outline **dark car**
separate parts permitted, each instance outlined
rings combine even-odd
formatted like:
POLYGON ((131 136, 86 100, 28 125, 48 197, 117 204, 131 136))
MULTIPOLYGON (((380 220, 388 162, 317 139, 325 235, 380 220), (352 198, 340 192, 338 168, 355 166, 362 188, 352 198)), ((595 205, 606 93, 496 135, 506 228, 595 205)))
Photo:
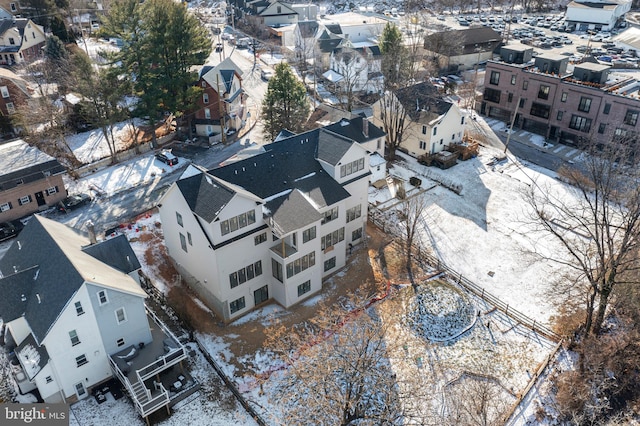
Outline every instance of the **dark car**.
POLYGON ((157 159, 165 163, 170 166, 172 166, 178 163, 178 158, 174 155, 172 154, 171 150, 163 150, 155 154, 156 159, 157 159))
POLYGON ((217 43, 216 45, 215 52, 222 52, 223 50, 223 44, 221 43, 217 43))
POLYGON ((68 197, 59 203, 58 207, 59 211, 63 212, 67 212, 75 208, 79 207, 88 203, 92 201, 91 195, 83 194, 76 194, 68 197))
POLYGON ((17 236, 20 232, 24 226, 18 219, 16 221, 0 223, 0 241, 4 241, 17 236))

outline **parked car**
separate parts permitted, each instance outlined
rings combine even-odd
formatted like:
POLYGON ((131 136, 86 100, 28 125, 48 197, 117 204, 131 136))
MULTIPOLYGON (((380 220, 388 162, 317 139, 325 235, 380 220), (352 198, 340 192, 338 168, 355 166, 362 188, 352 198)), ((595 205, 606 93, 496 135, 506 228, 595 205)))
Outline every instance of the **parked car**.
POLYGON ((219 52, 223 51, 223 44, 221 43, 217 43, 216 45, 215 52, 219 52))
POLYGON ((262 69, 261 72, 261 76, 262 80, 267 81, 268 81, 274 76, 274 72, 272 70, 268 69, 262 69))
POLYGON ((157 159, 165 163, 170 166, 172 166, 178 164, 178 157, 172 154, 171 150, 164 149, 159 152, 155 154, 156 159, 157 159))
POLYGON ((4 241, 17 236, 23 228, 25 226, 18 220, 10 222, 6 222, 0 223, 0 241, 4 241))
POLYGON ((69 196, 63 200, 58 204, 58 210, 66 213, 73 209, 87 204, 92 201, 92 197, 86 194, 80 193, 81 194, 76 194, 69 196))

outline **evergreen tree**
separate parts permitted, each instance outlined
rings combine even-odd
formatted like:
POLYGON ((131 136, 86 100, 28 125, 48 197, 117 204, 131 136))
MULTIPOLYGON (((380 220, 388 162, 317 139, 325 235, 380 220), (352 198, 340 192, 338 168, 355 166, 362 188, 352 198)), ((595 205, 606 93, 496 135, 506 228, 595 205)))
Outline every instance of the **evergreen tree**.
POLYGON ((267 137, 274 139, 281 130, 286 129, 295 132, 301 131, 309 115, 310 109, 304 85, 296 78, 288 64, 281 63, 275 66, 275 75, 269 80, 268 88, 263 101, 262 110, 262 117, 264 124, 264 132, 267 137))
POLYGON ((409 60, 407 50, 403 43, 403 38, 399 28, 395 24, 387 23, 381 35, 379 44, 382 57, 381 71, 384 76, 384 81, 385 89, 401 87, 406 83, 409 71, 409 60))

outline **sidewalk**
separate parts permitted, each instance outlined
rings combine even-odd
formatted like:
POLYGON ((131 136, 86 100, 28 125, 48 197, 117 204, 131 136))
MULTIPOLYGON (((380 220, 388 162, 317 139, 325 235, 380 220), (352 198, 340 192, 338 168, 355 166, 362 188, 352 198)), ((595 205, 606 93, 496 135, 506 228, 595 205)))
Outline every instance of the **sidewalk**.
MULTIPOLYGON (((511 141, 516 141, 520 143, 542 151, 547 152, 570 163, 577 160, 580 155, 584 154, 582 150, 565 145, 546 142, 543 136, 522 130, 515 130, 511 135, 511 141)), ((478 116, 478 120, 483 119, 486 123, 494 132, 502 137, 506 138, 507 132, 508 124, 498 120, 486 117, 482 117, 478 116)))

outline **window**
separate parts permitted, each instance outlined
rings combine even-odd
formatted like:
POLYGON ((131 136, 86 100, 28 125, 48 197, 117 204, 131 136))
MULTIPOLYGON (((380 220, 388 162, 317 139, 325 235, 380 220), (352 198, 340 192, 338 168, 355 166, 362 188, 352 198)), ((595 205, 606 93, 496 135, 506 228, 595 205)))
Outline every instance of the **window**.
POLYGON ((187 238, 189 245, 193 246, 192 241, 192 237, 190 233, 191 232, 187 232, 187 238))
POLYGON ((267 233, 265 232, 254 237, 254 245, 258 245, 262 243, 267 241, 267 233))
POLYGON ((46 376, 45 380, 47 384, 52 382, 53 380, 51 376, 46 376))
POLYGON ((520 99, 519 106, 519 108, 523 108, 526 102, 526 99, 520 99))
POLYGON ((74 346, 80 343, 79 337, 78 336, 76 330, 73 330, 69 332, 69 336, 71 341, 72 346, 74 346))
POLYGON ((58 192, 58 188, 56 187, 51 187, 46 190, 47 195, 50 196, 58 192))
POLYGON ((530 113, 531 115, 543 118, 549 118, 550 110, 550 106, 533 102, 532 105, 530 113))
POLYGON ((336 258, 335 256, 329 259, 324 262, 324 272, 326 272, 336 267, 336 258))
POLYGON ((17 10, 16 3, 10 3, 10 8, 12 12, 16 12, 17 10))
POLYGON ((7 86, 1 86, 0 89, 0 94, 1 94, 3 98, 8 98, 10 95, 7 86))
POLYGON ((356 241, 362 238, 362 228, 358 228, 352 232, 352 236, 351 241, 356 241))
POLYGON ((599 124, 598 133, 600 134, 604 134, 606 128, 606 124, 602 123, 599 124))
POLYGON ((508 93, 508 97, 507 102, 509 103, 513 102, 513 93, 508 93))
POLYGON ((229 304, 230 309, 230 313, 232 314, 240 310, 245 308, 245 300, 244 296, 240 298, 233 301, 229 304))
POLYGON ((465 118, 463 115, 461 118, 461 123, 459 124, 464 125, 465 123, 465 118))
POLYGON ((204 104, 208 104, 209 102, 209 95, 207 93, 203 93, 203 102, 204 104))
POLYGON ((78 367, 82 366, 88 363, 88 360, 87 360, 85 355, 84 354, 75 358, 77 366, 78 367))
POLYGON ((344 227, 334 231, 322 237, 321 242, 321 249, 328 248, 344 240, 344 227))
POLYGON ((278 281, 283 282, 283 271, 282 266, 279 262, 274 259, 272 259, 272 273, 273 277, 277 279, 278 281))
POLYGON ((116 310, 115 313, 118 324, 128 321, 127 320, 126 312, 124 307, 123 307, 116 310))
POLYGON ((32 200, 30 195, 22 197, 17 201, 19 201, 19 205, 22 205, 30 203, 31 201, 32 200))
POLYGON ((287 263, 286 268, 287 278, 290 278, 295 275, 311 267, 315 266, 315 252, 310 252, 310 253, 302 257, 291 262, 287 263))
POLYGON ((204 111, 205 119, 211 119, 211 112, 209 108, 205 108, 204 111))
POLYGON ((500 90, 496 90, 491 88, 485 88, 485 89, 483 98, 488 101, 495 102, 493 103, 498 103, 500 102, 501 92, 500 90))
POLYGON ((523 90, 527 90, 528 88, 528 80, 524 80, 523 83, 522 88, 523 90))
POLYGON ((102 305, 103 305, 109 302, 108 301, 107 294, 105 290, 100 290, 102 291, 99 291, 97 295, 98 295, 99 304, 102 305))
POLYGON ((563 115, 563 111, 558 111, 557 114, 557 120, 560 121, 562 120, 563 115))
POLYGON ((305 282, 299 285, 298 284, 297 290, 298 288, 298 297, 300 297, 305 294, 309 292, 310 292, 311 289, 310 280, 309 280, 305 282))
POLYGON ((225 235, 231 232, 233 232, 239 229, 255 223, 255 213, 254 209, 249 211, 242 214, 231 218, 227 220, 222 221, 220 225, 221 229, 221 234, 225 235))
POLYGON ((324 216, 321 222, 321 224, 325 224, 329 222, 338 218, 338 207, 334 207, 324 213, 324 216))
POLYGON ((341 177, 344 177, 357 172, 364 169, 364 158, 362 158, 341 166, 341 177))
POLYGON ((582 112, 588 113, 590 109, 590 107, 592 100, 591 98, 583 97, 581 97, 578 107, 578 110, 582 112))
POLYGON ((182 215, 178 212, 176 212, 176 216, 177 222, 182 228, 183 226, 183 220, 182 215))
POLYGON ((230 287, 234 288, 262 274, 261 260, 256 262, 230 274, 229 276, 230 282, 230 287))
POLYGON ((119 338, 116 343, 117 343, 117 346, 120 347, 125 345, 125 341, 124 338, 119 338))
POLYGON ((426 142, 422 141, 420 141, 419 144, 419 148, 422 150, 426 150, 426 142))
POLYGON ((495 71, 491 71, 490 80, 490 84, 494 85, 498 85, 499 84, 500 74, 499 72, 495 71))
POLYGON ((422 134, 427 134, 427 126, 423 125, 422 128, 422 134))
POLYGON ((188 252, 187 245, 186 236, 181 233, 179 233, 180 241, 182 249, 186 252, 188 252))
POLYGON ((10 45, 15 45, 15 41, 14 38, 10 37, 9 40, 10 45))
POLYGON ((437 133, 437 127, 434 127, 433 130, 433 135, 435 136, 437 133))
POLYGON ((544 85, 541 84, 539 88, 538 94, 538 98, 541 99, 547 100, 549 98, 550 86, 544 85))
POLYGON ((9 201, 8 203, 4 203, 0 205, 0 212, 2 212, 7 211, 11 209, 11 204, 9 201))
POLYGON ((585 117, 578 116, 573 114, 570 121, 569 128, 580 131, 585 133, 590 131, 591 122, 592 120, 585 117))
POLYGON ((606 103, 603 110, 603 114, 608 114, 610 113, 611 105, 612 104, 606 103))
POLYGON ((512 75, 511 78, 511 85, 515 85, 516 83, 516 79, 517 79, 516 75, 512 75))
POLYGON ((316 227, 314 226, 303 231, 302 235, 303 237, 303 244, 307 242, 316 238, 316 227))
POLYGON ((346 214, 347 216, 346 220, 348 224, 351 220, 354 220, 357 218, 361 217, 361 206, 360 204, 352 208, 347 210, 346 214))
POLYGON ((625 116, 624 120, 624 124, 631 125, 629 126, 634 126, 637 124, 638 118, 638 111, 630 110, 628 110, 625 116))
POLYGON ((568 93, 567 92, 563 92, 561 95, 561 102, 566 102, 568 95, 568 93))
POLYGON ((84 312, 81 302, 77 301, 79 302, 75 302, 75 307, 77 315, 78 316, 79 316, 85 313, 84 312))

